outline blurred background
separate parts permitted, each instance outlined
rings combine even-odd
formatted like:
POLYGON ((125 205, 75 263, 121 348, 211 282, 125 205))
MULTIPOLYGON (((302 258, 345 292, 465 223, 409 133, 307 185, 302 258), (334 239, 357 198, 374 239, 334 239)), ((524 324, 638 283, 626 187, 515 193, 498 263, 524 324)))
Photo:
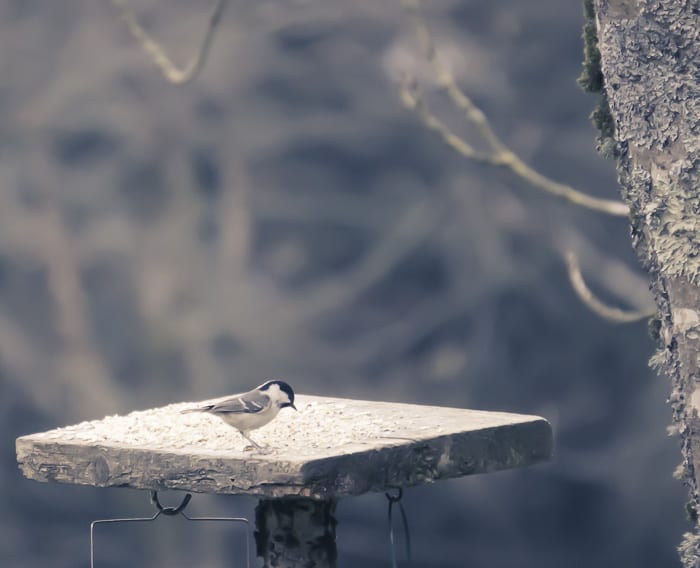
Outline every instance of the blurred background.
MULTIPOLYGON (((539 414, 550 420, 557 436, 553 461, 524 470, 464 478, 406 490, 404 501, 413 533, 414 567, 676 567, 675 547, 685 529, 683 488, 671 475, 680 458, 676 440, 667 437, 666 378, 655 376, 646 365, 654 347, 645 324, 609 325, 583 307, 567 281, 561 250, 573 247, 593 288, 609 302, 634 308, 650 304, 646 282, 630 249, 627 220, 585 211, 534 190, 509 174, 462 160, 400 103, 398 79, 404 72, 420 81, 436 113, 467 138, 474 134, 438 90, 399 1, 231 0, 201 76, 186 87, 169 85, 142 52, 109 2, 2 0, 0 8, 0 404, 1 457, 0 562, 5 567, 87 567, 90 520, 153 513, 144 492, 41 484, 24 480, 15 466, 14 439, 21 435, 117 413, 244 391, 271 377, 288 380, 301 393, 539 414)), ((580 4, 547 0, 436 0, 425 7, 425 18, 462 88, 484 109, 499 136, 528 163, 552 178, 606 199, 619 196, 613 165, 596 154, 589 114, 596 102, 575 85, 582 61, 580 4)), ((229 533, 165 522, 155 527, 103 530, 98 541, 101 557, 121 566, 231 566, 229 533)), ((385 497, 370 495, 342 501, 338 510, 339 566, 389 566, 385 497)), ((198 50, 213 0, 131 0, 139 21, 183 64, 198 50)), ((190 513, 252 516, 253 498, 195 496, 190 513)))

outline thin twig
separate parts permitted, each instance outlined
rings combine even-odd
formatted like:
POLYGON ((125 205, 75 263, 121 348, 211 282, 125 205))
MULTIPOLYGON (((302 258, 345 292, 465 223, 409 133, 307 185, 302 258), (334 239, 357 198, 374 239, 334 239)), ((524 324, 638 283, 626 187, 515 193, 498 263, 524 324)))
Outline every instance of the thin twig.
POLYGON ((434 131, 440 135, 444 142, 466 158, 479 162, 495 165, 501 165, 496 154, 479 152, 465 140, 452 132, 449 127, 436 117, 429 109, 426 102, 417 86, 404 82, 399 93, 405 106, 410 109, 415 110, 427 128, 434 131))
POLYGON ((124 0, 111 0, 113 5, 117 8, 130 33, 139 43, 144 52, 150 57, 168 81, 174 84, 185 84, 192 81, 200 72, 207 58, 215 30, 220 21, 224 9, 229 0, 218 0, 211 15, 205 37, 197 54, 184 69, 179 69, 167 55, 164 48, 146 32, 144 28, 139 24, 133 12, 124 0))
POLYGON ((565 253, 565 259, 569 278, 572 286, 575 292, 586 306, 598 315, 610 321, 618 323, 629 323, 636 322, 651 317, 655 312, 654 310, 644 311, 626 311, 608 306, 595 297, 584 281, 576 255, 571 250, 565 253))
POLYGON ((444 89, 455 106, 462 111, 466 120, 476 127, 491 149, 487 154, 478 152, 462 138, 457 135, 431 113, 416 88, 408 88, 404 82, 401 89, 401 98, 405 106, 417 112, 425 125, 440 135, 444 142, 466 158, 507 168, 534 187, 565 199, 574 204, 615 216, 628 216, 629 207, 621 201, 597 198, 581 192, 566 184, 556 182, 534 170, 524 162, 500 140, 493 130, 485 114, 458 86, 453 74, 440 58, 433 39, 421 16, 418 0, 405 0, 405 5, 415 24, 425 58, 433 68, 439 86, 444 89))
POLYGON ((496 135, 484 113, 473 102, 457 85, 452 73, 439 56, 432 35, 425 24, 420 13, 418 1, 406 0, 406 6, 414 22, 423 51, 424 56, 434 69, 438 85, 445 90, 452 101, 464 114, 467 121, 475 125, 488 143, 492 151, 497 154, 508 150, 496 135))

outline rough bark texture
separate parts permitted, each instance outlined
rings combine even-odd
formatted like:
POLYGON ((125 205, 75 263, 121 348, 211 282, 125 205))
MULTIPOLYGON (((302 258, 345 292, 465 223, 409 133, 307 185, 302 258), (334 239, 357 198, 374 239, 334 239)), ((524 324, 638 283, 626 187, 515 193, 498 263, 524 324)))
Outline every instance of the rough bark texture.
MULTIPOLYGON (((617 141, 618 169, 624 197, 630 207, 633 244, 649 274, 659 313, 655 327, 659 340, 659 350, 651 362, 670 377, 674 425, 682 440, 682 475, 690 491, 690 511, 698 511, 698 476, 700 472, 700 307, 700 196, 700 4, 695 0, 594 0, 601 68, 617 141)), ((685 567, 700 567, 697 525, 694 534, 687 534, 679 550, 685 567)))
POLYGON ((263 559, 265 568, 335 568, 337 556, 335 532, 337 522, 334 516, 336 504, 333 500, 323 501, 301 498, 261 500, 256 509, 256 541, 257 555, 263 559))
POLYGON ((253 433, 256 440, 269 446, 268 453, 244 451, 246 443, 238 432, 217 418, 204 414, 179 414, 192 404, 178 404, 104 419, 18 438, 16 444, 18 464, 24 475, 33 480, 105 486, 122 486, 146 489, 174 489, 198 492, 256 495, 271 498, 290 496, 324 499, 431 482, 439 479, 526 466, 549 458, 552 450, 552 431, 546 419, 527 415, 298 395, 296 402, 300 412, 283 411, 273 422, 253 433))

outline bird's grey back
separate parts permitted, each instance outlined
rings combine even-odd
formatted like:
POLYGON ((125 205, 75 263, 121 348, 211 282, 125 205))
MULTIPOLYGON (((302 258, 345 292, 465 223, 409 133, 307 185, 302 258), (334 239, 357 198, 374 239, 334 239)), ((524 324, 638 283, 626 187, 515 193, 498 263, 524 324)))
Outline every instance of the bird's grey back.
POLYGON ((270 406, 271 400, 267 394, 257 391, 252 391, 245 394, 245 399, 239 395, 226 399, 214 404, 200 409, 205 412, 226 414, 227 413, 258 413, 270 406))

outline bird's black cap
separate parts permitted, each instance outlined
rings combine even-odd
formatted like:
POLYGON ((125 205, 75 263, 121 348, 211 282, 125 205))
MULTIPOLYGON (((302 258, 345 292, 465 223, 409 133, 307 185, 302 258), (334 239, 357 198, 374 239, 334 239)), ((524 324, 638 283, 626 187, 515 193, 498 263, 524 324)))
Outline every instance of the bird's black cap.
POLYGON ((291 386, 287 383, 283 381, 277 380, 269 380, 259 387, 259 390, 264 391, 269 389, 273 385, 277 385, 280 391, 284 392, 288 395, 290 402, 288 405, 295 409, 294 402, 295 397, 294 392, 291 386))

